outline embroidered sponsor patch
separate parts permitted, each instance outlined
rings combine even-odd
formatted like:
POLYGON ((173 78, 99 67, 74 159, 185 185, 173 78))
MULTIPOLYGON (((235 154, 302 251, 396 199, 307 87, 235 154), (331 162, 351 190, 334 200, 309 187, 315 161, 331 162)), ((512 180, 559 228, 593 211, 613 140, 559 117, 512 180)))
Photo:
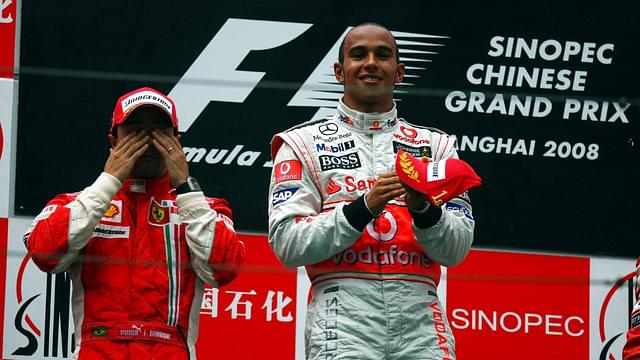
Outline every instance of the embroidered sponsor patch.
POLYGON ((150 203, 148 214, 148 220, 149 224, 157 226, 161 226, 167 224, 171 222, 170 210, 170 206, 163 206, 155 201, 154 198, 150 203))
POLYGON ((330 178, 327 184, 326 191, 328 195, 331 195, 336 193, 340 191, 341 190, 341 186, 336 183, 332 178, 330 178))
POLYGON ((323 153, 321 152, 328 153, 334 153, 343 152, 355 148, 355 140, 351 140, 343 142, 337 144, 317 143, 315 145, 318 152, 323 153))
POLYGON ((280 183, 285 181, 296 180, 302 180, 302 166, 300 160, 286 160, 276 164, 274 168, 275 174, 275 184, 280 183))
POLYGON ((351 169, 360 168, 361 164, 360 159, 358 153, 350 153, 350 154, 339 156, 325 155, 319 156, 320 166, 323 171, 335 169, 351 169))
POLYGON ((333 123, 327 123, 319 126, 318 129, 322 135, 332 135, 338 132, 338 128, 337 124, 333 123))
POLYGON ((93 237, 108 238, 113 239, 118 238, 122 238, 126 239, 129 238, 130 232, 130 226, 119 226, 102 224, 98 224, 95 228, 92 235, 93 237))
POLYGON ((284 189, 274 192, 272 196, 272 205, 277 205, 286 201, 289 199, 297 192, 298 188, 286 188, 288 189, 284 189))
POLYGON ((393 141, 393 150, 395 154, 400 150, 402 150, 417 158, 426 157, 431 158, 432 154, 430 146, 413 147, 399 142, 393 141))
POLYGON ((58 205, 49 205, 45 207, 35 219, 36 222, 42 220, 46 219, 57 209, 58 205))
POLYGON ((104 326, 100 326, 92 329, 91 332, 92 335, 98 337, 103 337, 107 336, 107 328, 104 326))
POLYGON ((155 93, 150 91, 142 91, 132 95, 125 99, 121 103, 123 113, 127 113, 133 109, 141 104, 148 104, 152 103, 162 107, 166 110, 169 114, 172 113, 172 106, 170 102, 166 98, 162 97, 155 93))
POLYGON ((108 222, 120 223, 122 219, 122 200, 113 200, 107 210, 104 214, 101 220, 108 222))
POLYGON ((451 202, 446 203, 446 210, 454 211, 458 211, 462 213, 463 215, 469 219, 473 220, 473 216, 470 210, 462 205, 451 202))
POLYGON ((445 179, 446 177, 446 160, 437 161, 429 162, 427 166, 427 181, 430 182, 445 179))

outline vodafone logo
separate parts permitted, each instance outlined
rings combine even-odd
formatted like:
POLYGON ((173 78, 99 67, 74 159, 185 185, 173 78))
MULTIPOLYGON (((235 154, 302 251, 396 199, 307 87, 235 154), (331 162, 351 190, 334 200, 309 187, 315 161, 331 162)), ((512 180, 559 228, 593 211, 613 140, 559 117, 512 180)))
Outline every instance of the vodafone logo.
POLYGON ((289 162, 285 162, 280 165, 280 173, 284 175, 288 174, 290 172, 291 168, 291 166, 289 162))
POLYGON ((367 230, 373 239, 380 241, 386 242, 392 240, 395 236, 397 232, 398 228, 396 220, 390 212, 384 211, 382 215, 370 222, 367 226, 367 230))
POLYGON ((408 128, 404 126, 400 126, 400 130, 405 136, 409 138, 414 139, 417 137, 417 131, 414 129, 408 128))
POLYGON ((300 161, 296 160, 287 160, 277 163, 275 166, 275 182, 278 183, 285 181, 294 180, 302 180, 302 166, 300 161))

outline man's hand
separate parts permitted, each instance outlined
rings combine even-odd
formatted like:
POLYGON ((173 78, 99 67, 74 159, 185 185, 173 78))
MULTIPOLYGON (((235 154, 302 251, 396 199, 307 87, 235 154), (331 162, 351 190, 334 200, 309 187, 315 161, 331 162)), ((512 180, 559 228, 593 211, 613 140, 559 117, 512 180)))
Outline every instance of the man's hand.
POLYGON ((116 146, 110 149, 110 154, 105 164, 104 171, 116 177, 121 183, 128 178, 136 162, 148 148, 149 144, 148 145, 149 136, 143 131, 136 133, 131 133, 125 136, 117 142, 116 146))
POLYGON ((387 202, 405 193, 398 176, 391 172, 380 174, 373 187, 365 196, 365 201, 369 209, 372 213, 375 216, 379 215, 383 210, 387 202))
POLYGON ((405 201, 409 210, 418 211, 424 209, 427 204, 427 199, 425 195, 407 186, 403 183, 402 185, 406 193, 405 197, 405 201))
POLYGON ((185 154, 177 137, 172 134, 168 134, 157 129, 152 132, 152 142, 154 146, 162 156, 170 178, 172 186, 176 187, 184 183, 189 175, 188 163, 187 163, 185 154))

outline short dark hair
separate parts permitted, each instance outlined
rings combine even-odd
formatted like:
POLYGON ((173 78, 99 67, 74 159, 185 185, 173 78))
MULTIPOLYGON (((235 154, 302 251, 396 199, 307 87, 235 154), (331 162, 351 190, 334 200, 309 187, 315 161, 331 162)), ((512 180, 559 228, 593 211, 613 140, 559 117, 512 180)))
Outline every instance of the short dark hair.
POLYGON ((400 61, 397 41, 391 32, 388 28, 378 23, 374 22, 364 22, 352 28, 343 38, 339 47, 338 60, 341 65, 344 64, 344 49, 345 41, 349 34, 354 30, 360 27, 367 26, 374 26, 382 28, 388 31, 392 35, 394 46, 395 55, 397 63, 401 62, 400 61))

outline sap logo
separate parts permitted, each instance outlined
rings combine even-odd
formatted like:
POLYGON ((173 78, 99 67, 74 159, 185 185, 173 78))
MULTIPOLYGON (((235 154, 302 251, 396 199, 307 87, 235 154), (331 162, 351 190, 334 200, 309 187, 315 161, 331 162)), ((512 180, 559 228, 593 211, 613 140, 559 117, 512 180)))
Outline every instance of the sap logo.
POLYGON ((272 200, 272 205, 277 205, 286 201, 289 199, 297 192, 298 188, 289 188, 281 190, 280 190, 273 193, 272 200))
MULTIPOLYGON (((177 105, 177 114, 180 121, 179 128, 185 133, 211 101, 243 103, 266 74, 266 72, 242 70, 238 69, 250 52, 269 50, 285 45, 305 33, 314 24, 302 23, 229 18, 204 48, 173 88, 169 95, 177 105)), ((317 111, 311 120, 325 118, 334 114, 343 88, 333 74, 333 65, 337 60, 339 47, 344 37, 352 28, 347 27, 330 48, 311 74, 286 106, 307 107, 318 107, 317 111)), ((398 41, 401 59, 407 66, 406 77, 420 78, 420 72, 426 70, 424 63, 432 61, 439 52, 433 51, 421 51, 441 48, 446 44, 438 41, 449 37, 439 35, 391 31, 398 41)), ((412 84, 401 83, 396 87, 399 91, 403 88, 408 89, 412 84)), ((323 134, 331 135, 333 128, 325 128, 323 134)))
POLYGON ((448 202, 446 205, 446 209, 452 211, 457 211, 461 213, 466 217, 471 220, 473 220, 473 216, 470 210, 466 207, 452 202, 448 202))
POLYGON ((337 144, 335 145, 331 145, 322 143, 320 144, 316 144, 316 148, 318 152, 326 152, 333 153, 342 152, 346 151, 355 147, 355 140, 351 140, 346 142, 337 144))
POLYGON ((0 0, 0 23, 11 23, 13 22, 13 18, 11 13, 9 12, 11 11, 5 11, 5 9, 11 5, 13 1, 11 0, 0 0))
POLYGON ((352 153, 347 155, 339 156, 323 155, 319 157, 321 170, 325 171, 335 169, 353 169, 361 167, 360 159, 357 153, 352 153))

